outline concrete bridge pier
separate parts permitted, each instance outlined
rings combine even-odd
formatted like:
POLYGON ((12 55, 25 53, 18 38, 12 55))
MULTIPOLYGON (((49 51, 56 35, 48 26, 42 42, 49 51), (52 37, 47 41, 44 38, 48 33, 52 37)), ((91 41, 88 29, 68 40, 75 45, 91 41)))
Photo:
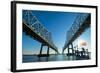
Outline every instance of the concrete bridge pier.
POLYGON ((49 45, 47 51, 47 56, 49 56, 49 45))
POLYGON ((72 42, 68 47, 68 51, 67 55, 73 55, 74 54, 74 50, 72 42), (72 52, 70 54, 70 50, 72 50, 72 52), (71 47, 70 48, 70 46, 71 46, 71 47))
POLYGON ((42 55, 42 52, 43 44, 41 44, 40 52, 39 55, 42 55))
POLYGON ((40 52, 38 56, 39 57, 44 57, 49 56, 49 45, 47 49, 47 54, 42 54, 42 52, 43 46, 47 46, 43 44, 41 44, 40 52))

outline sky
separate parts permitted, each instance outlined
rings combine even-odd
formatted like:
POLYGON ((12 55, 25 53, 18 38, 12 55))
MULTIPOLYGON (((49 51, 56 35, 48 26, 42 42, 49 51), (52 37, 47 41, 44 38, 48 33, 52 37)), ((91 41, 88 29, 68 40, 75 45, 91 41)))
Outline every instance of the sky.
MULTIPOLYGON (((41 23, 47 30, 51 32, 53 41, 56 46, 58 47, 58 50, 61 54, 62 50, 62 49, 65 43, 66 37, 66 33, 69 29, 73 23, 75 19, 78 14, 79 13, 71 12, 62 12, 46 11, 35 11, 34 9, 33 13, 38 19, 41 23)), ((32 38, 31 37, 26 35, 24 31, 23 33, 22 40, 22 50, 23 54, 39 54, 40 49, 41 45, 41 43, 37 41, 36 41, 32 38)), ((78 39, 88 40, 87 41, 89 44, 90 42, 90 29, 89 29, 83 33, 78 39)), ((43 53, 47 53, 47 47, 45 47, 47 46, 43 47, 43 53)), ((51 49, 50 50, 51 55, 53 53, 55 53, 55 51, 51 49)), ((74 41, 77 42, 77 41, 78 40, 74 41)), ((90 47, 90 44, 89 45, 90 47)))

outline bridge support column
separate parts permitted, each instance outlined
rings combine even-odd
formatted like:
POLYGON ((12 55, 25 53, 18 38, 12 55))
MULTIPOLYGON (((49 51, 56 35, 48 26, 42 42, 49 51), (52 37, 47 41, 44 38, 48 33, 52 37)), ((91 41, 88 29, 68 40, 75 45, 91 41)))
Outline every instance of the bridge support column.
POLYGON ((49 45, 47 51, 47 56, 49 56, 49 45))
POLYGON ((72 42, 71 44, 72 54, 74 54, 74 50, 72 42))
POLYGON ((39 53, 38 57, 42 57, 49 56, 49 46, 46 47, 48 47, 47 50, 47 54, 42 54, 42 52, 43 46, 47 46, 45 44, 41 44, 40 52, 39 53))
POLYGON ((68 54, 66 55, 73 55, 74 53, 73 44, 72 43, 68 46, 68 54), (70 53, 70 48, 72 51, 72 53, 70 53), (69 47, 70 46, 71 44, 71 47, 69 47))
POLYGON ((68 47, 68 53, 69 55, 69 51, 70 49, 68 45, 68 47))
POLYGON ((42 55, 42 52, 43 44, 41 44, 40 52, 39 55, 42 55))

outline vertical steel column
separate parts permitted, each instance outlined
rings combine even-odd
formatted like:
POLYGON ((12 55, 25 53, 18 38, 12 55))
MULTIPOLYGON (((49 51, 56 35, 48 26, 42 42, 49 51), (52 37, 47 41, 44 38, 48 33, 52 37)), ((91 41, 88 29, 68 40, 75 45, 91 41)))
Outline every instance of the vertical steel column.
POLYGON ((69 49, 70 49, 68 45, 68 55, 69 53, 69 49))
POLYGON ((73 44, 71 43, 72 54, 74 54, 73 44))
POLYGON ((48 45, 47 54, 49 57, 49 47, 48 45))
POLYGON ((74 53, 73 44, 72 43, 68 46, 68 54, 75 54, 74 53), (69 49, 70 50, 71 48, 72 52, 73 53, 70 53, 69 49), (70 46, 71 44, 71 47, 69 47, 70 46))
POLYGON ((39 55, 43 54, 42 53, 43 44, 41 44, 40 53, 39 55))

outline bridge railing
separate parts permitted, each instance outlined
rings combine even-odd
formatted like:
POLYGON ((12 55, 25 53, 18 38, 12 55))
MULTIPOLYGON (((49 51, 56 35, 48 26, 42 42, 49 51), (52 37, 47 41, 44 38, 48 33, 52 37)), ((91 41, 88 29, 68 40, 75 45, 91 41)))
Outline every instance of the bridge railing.
POLYGON ((23 17, 22 18, 25 23, 34 30, 35 34, 36 33, 47 42, 53 47, 56 49, 58 48, 54 45, 52 38, 51 33, 42 25, 38 19, 31 10, 23 10, 23 17))

